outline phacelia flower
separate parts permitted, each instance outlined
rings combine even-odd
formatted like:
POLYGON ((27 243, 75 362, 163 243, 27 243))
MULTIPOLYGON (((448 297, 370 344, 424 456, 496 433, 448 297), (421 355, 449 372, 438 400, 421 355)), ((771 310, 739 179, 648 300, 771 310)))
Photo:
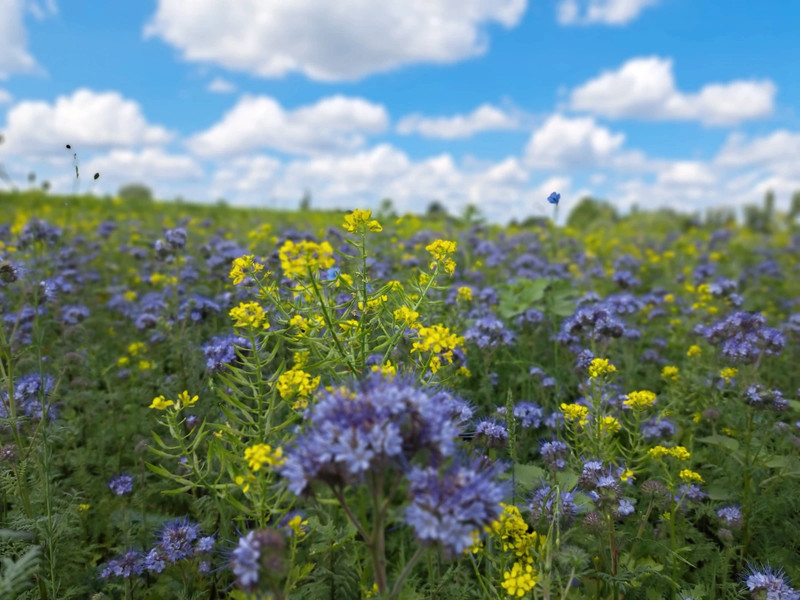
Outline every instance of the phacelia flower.
POLYGON ((133 490, 133 486, 134 480, 132 476, 127 474, 122 473, 115 476, 110 479, 107 484, 110 490, 116 495, 120 496, 130 494, 133 490))

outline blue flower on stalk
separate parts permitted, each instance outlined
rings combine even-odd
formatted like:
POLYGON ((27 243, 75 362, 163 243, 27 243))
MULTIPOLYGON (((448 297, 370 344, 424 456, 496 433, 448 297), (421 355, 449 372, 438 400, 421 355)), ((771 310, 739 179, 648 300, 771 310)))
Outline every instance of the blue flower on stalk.
POLYGON ((558 205, 558 204, 560 200, 561 196, 560 194, 556 192, 552 192, 547 198, 547 200, 550 204, 554 205, 558 205))
POLYGON ((462 553, 474 543, 474 536, 499 517, 501 510, 500 502, 504 499, 506 490, 503 484, 495 480, 503 466, 497 463, 492 464, 485 459, 476 459, 463 464, 455 464, 442 474, 435 467, 419 468, 415 466, 408 475, 410 483, 411 504, 406 510, 406 522, 413 528, 418 539, 423 542, 441 543, 446 550, 455 555, 462 553))

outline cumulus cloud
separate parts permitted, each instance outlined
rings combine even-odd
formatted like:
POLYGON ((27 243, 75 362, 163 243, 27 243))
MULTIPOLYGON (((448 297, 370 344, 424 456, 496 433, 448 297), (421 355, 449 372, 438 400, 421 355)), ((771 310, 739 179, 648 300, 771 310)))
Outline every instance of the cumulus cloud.
POLYGON ((365 134, 380 133, 388 127, 389 117, 384 107, 362 99, 338 95, 322 99, 314 104, 300 107, 293 110, 286 110, 273 98, 265 96, 243 96, 239 101, 217 124, 189 139, 188 144, 191 150, 200 156, 221 156, 240 155, 256 150, 268 148, 288 153, 301 154, 355 150, 365 144, 365 134))
POLYGON ((398 133, 407 135, 416 133, 424 137, 443 139, 461 139, 468 138, 480 132, 495 130, 508 130, 517 128, 519 124, 517 117, 489 104, 483 104, 465 116, 461 114, 448 117, 427 117, 417 113, 405 117, 398 123, 397 128, 398 133))
POLYGON ((207 90, 213 93, 218 93, 223 94, 232 93, 236 91, 236 86, 231 82, 220 77, 215 77, 207 86, 207 90))
POLYGON ((622 133, 613 133, 608 129, 599 125, 590 117, 571 118, 556 114, 548 118, 530 137, 525 150, 525 160, 531 167, 540 169, 573 167, 574 168, 608 164, 624 142, 626 136, 622 133))
POLYGON ((800 132, 793 132, 786 130, 779 130, 766 135, 749 139, 741 134, 731 134, 716 157, 715 161, 719 166, 731 168, 752 167, 764 168, 776 173, 789 173, 800 177, 800 132))
POLYGON ((24 0, 3 0, 0 4, 0 79, 6 79, 10 74, 31 71, 36 67, 36 62, 27 50, 27 35, 23 20, 25 5, 24 0))
POLYGON ((0 104, 10 103, 12 99, 12 95, 7 91, 3 89, 0 89, 0 104))
POLYGON ((87 89, 79 89, 70 96, 59 96, 52 104, 42 101, 22 101, 12 106, 8 111, 4 132, 9 152, 25 154, 40 154, 63 153, 65 144, 70 144, 79 150, 100 150, 130 146, 160 145, 170 140, 171 134, 161 126, 152 125, 146 120, 138 103, 123 97, 117 92, 97 92, 87 89))
POLYGON ((195 179, 203 176, 203 170, 192 156, 169 154, 160 149, 154 148, 147 148, 140 151, 117 149, 105 155, 95 157, 85 163, 84 171, 91 173, 99 172, 103 181, 120 181, 124 182, 137 181, 145 182, 195 179))
POLYGON ((554 189, 567 190, 570 182, 566 177, 557 177, 542 181, 532 181, 528 172, 518 159, 510 157, 498 162, 471 168, 457 162, 451 155, 446 153, 414 161, 403 151, 389 144, 380 145, 347 155, 300 158, 285 162, 263 155, 238 158, 227 162, 215 172, 209 192, 213 196, 223 196, 239 204, 265 203, 292 207, 307 190, 311 192, 315 206, 324 208, 362 206, 375 206, 383 197, 391 197, 401 211, 424 212, 433 199, 440 201, 453 213, 460 212, 467 204, 474 204, 488 213, 494 221, 545 213, 550 209, 545 197, 554 189))
POLYGON ((772 113, 776 86, 769 80, 740 80, 706 85, 695 93, 685 93, 678 90, 675 83, 672 60, 653 56, 630 59, 615 71, 606 71, 572 91, 569 103, 573 110, 584 111, 611 118, 629 118, 651 120, 692 120, 715 126, 733 125, 745 120, 764 117, 772 113))
POLYGON ((280 77, 292 72, 300 72, 312 79, 326 81, 355 80, 371 74, 415 63, 450 63, 484 53, 489 46, 485 26, 493 22, 511 28, 519 22, 525 10, 527 0, 410 0, 406 2, 376 2, 369 0, 292 0, 240 0, 234 3, 224 0, 207 0, 187 3, 181 0, 159 0, 157 11, 145 29, 146 37, 156 36, 178 49, 186 61, 210 63, 262 77, 280 77))
POLYGON ((659 0, 561 0, 557 7, 557 18, 559 23, 563 25, 577 25, 600 24, 620 26, 637 19, 643 10, 657 4, 659 0))

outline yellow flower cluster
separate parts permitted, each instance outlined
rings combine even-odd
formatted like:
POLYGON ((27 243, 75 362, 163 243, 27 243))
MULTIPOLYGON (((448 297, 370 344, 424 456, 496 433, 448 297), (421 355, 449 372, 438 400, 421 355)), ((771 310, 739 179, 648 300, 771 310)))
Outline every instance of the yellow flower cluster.
POLYGON ((267 320, 267 314, 261 306, 255 302, 241 302, 239 305, 231 309, 229 313, 230 317, 234 319, 234 327, 251 327, 257 329, 269 329, 270 326, 267 320))
POLYGON ((170 276, 158 273, 153 273, 150 277, 149 282, 150 280, 151 285, 156 286, 173 284, 173 285, 177 283, 177 277, 173 276, 170 276))
POLYGON ((257 444, 245 449, 244 457, 247 462, 250 469, 257 472, 266 465, 273 466, 278 466, 282 465, 285 459, 283 455, 283 451, 281 447, 276 448, 274 452, 270 445, 264 444, 257 444))
POLYGON ((382 231, 382 226, 377 220, 371 219, 372 211, 370 210, 355 209, 351 214, 345 216, 343 226, 344 229, 351 233, 359 232, 365 230, 365 228, 371 231, 378 232, 382 231))
POLYGON ((472 301, 473 297, 472 289, 467 286, 460 286, 457 291, 457 300, 462 301, 472 301))
POLYGON ((571 404, 563 403, 560 405, 560 409, 564 416, 565 420, 569 422, 573 422, 577 421, 580 427, 584 427, 588 422, 588 414, 589 410, 587 407, 573 403, 571 404))
POLYGON ((606 434, 614 434, 620 430, 621 426, 617 419, 612 416, 604 416, 600 421, 600 425, 601 433, 606 434))
POLYGON ((696 345, 691 345, 688 350, 686 354, 687 357, 696 357, 702 355, 702 350, 700 346, 696 345))
POLYGON ((180 393, 175 401, 166 399, 164 395, 160 395, 154 398, 148 408, 159 410, 164 410, 173 405, 177 411, 178 411, 185 407, 191 407, 198 401, 199 397, 198 395, 190 396, 189 392, 185 390, 180 393))
POLYGON ((594 358, 591 362, 589 368, 589 374, 591 379, 597 378, 610 373, 616 372, 616 367, 610 363, 608 359, 598 358, 594 358))
POLYGON ((450 329, 441 325, 434 325, 430 327, 421 327, 418 331, 419 341, 413 344, 412 352, 417 351, 427 352, 432 351, 437 354, 443 352, 450 354, 459 346, 464 344, 464 338, 456 335, 450 331, 450 329))
POLYGON ((510 572, 505 570, 504 575, 504 580, 501 585, 506 591, 509 596, 515 596, 520 598, 533 589, 538 580, 538 575, 530 564, 523 566, 520 562, 515 562, 510 572))
POLYGON ((676 382, 679 378, 679 367, 668 365, 662 368, 661 377, 669 381, 676 382))
POLYGON ((434 261, 429 267, 433 269, 436 263, 440 263, 448 274, 452 274, 455 269, 455 263, 450 256, 456 252, 457 246, 457 242, 439 239, 426 246, 426 250, 430 253, 434 261))
POLYGON ((730 383, 733 378, 737 376, 738 372, 738 369, 734 367, 729 367, 721 370, 720 375, 725 381, 725 383, 730 383))
POLYGON ((656 395, 654 392, 646 390, 642 390, 640 391, 635 391, 628 394, 623 402, 624 406, 635 409, 641 409, 650 407, 654 405, 656 401, 656 395))
POLYGON ((383 365, 373 365, 370 370, 374 373, 380 372, 383 376, 390 379, 394 377, 397 371, 396 367, 390 362, 392 361, 388 361, 383 365))
POLYGON ((402 306, 394 311, 394 316, 395 320, 405 324, 409 326, 413 326, 417 321, 419 317, 419 313, 413 310, 406 306, 402 306))
POLYGON ((703 483, 704 481, 701 475, 698 473, 688 469, 684 469, 680 471, 679 476, 684 482, 691 483, 703 483))
POLYGON ((295 403, 291 406, 295 410, 299 410, 307 407, 309 397, 319 385, 320 381, 320 376, 314 377, 296 366, 285 372, 278 378, 277 387, 279 393, 282 399, 295 398, 295 403))
POLYGON ((232 268, 229 274, 229 277, 235 286, 243 281, 248 275, 260 272, 264 268, 261 264, 254 262, 254 255, 246 255, 241 257, 234 259, 232 263, 232 268))
POLYGON ((332 246, 326 241, 319 243, 304 240, 296 243, 288 239, 281 247, 279 251, 279 256, 284 275, 298 279, 307 276, 309 271, 314 272, 318 270, 331 268, 335 263, 332 246))
POLYGON ((502 503, 503 511, 499 519, 493 522, 490 527, 493 534, 500 542, 504 551, 513 551, 516 557, 527 563, 533 562, 534 554, 541 551, 547 537, 534 532, 529 532, 527 523, 516 506, 502 503))
POLYGON ((671 448, 669 448, 659 445, 650 449, 648 453, 651 458, 659 459, 665 456, 671 456, 679 460, 687 460, 690 458, 690 454, 686 448, 682 446, 678 446, 671 448))

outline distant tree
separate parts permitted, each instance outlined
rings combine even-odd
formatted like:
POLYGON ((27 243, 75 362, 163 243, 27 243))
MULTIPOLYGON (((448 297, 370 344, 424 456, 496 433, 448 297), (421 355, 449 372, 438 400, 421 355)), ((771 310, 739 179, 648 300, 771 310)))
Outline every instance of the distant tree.
POLYGON ((50 191, 51 185, 50 181, 46 180, 45 180, 41 183, 41 187, 42 191, 46 193, 50 191))
POLYGON ((550 219, 546 217, 540 216, 531 216, 524 219, 520 224, 523 228, 531 228, 535 227, 542 228, 546 228, 550 219))
POLYGON ((713 228, 721 228, 736 223, 736 218, 735 211, 728 207, 707 208, 705 218, 705 224, 713 228))
POLYGON ((765 231, 768 231, 772 229, 772 225, 774 221, 775 211, 775 194, 773 190, 768 190, 765 195, 764 202, 764 221, 765 231))
POLYGON ((441 202, 437 200, 433 200, 428 206, 426 214, 429 217, 438 219, 447 217, 448 213, 446 208, 441 202))
POLYGON ((800 216, 800 190, 797 190, 792 196, 790 204, 790 209, 788 215, 789 222, 793 223, 798 216, 800 216))
POLYGON ((613 206, 601 200, 590 197, 585 197, 577 203, 568 216, 566 226, 581 229, 585 229, 599 222, 607 222, 612 223, 618 220, 618 215, 613 206))
POLYGON ((311 208, 312 199, 312 195, 310 191, 306 190, 300 200, 299 205, 299 211, 309 211, 311 208))
POLYGON ((117 195, 124 200, 142 200, 149 201, 153 199, 153 197, 151 189, 145 185, 140 183, 130 183, 119 188, 117 195))
POLYGON ((34 185, 37 177, 35 172, 30 172, 28 175, 28 182, 30 185, 34 185))
POLYGON ((461 217, 462 222, 467 225, 473 225, 483 223, 485 218, 479 208, 475 204, 471 203, 466 205, 461 217))
POLYGON ((388 219, 397 219, 397 214, 392 199, 387 197, 382 199, 379 206, 378 213, 379 218, 388 219))

